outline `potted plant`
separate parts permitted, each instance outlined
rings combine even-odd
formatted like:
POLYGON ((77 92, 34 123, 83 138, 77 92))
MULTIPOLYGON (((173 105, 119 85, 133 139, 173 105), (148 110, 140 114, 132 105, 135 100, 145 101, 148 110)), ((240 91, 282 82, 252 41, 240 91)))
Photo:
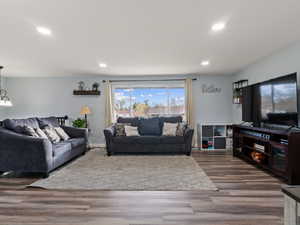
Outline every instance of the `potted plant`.
POLYGON ((73 127, 80 128, 86 128, 86 120, 79 118, 75 120, 72 122, 73 127))
POLYGON ((80 91, 84 90, 85 87, 85 83, 83 81, 79 81, 81 82, 78 82, 78 87, 80 91))
POLYGON ((93 91, 98 91, 99 86, 100 86, 98 82, 95 82, 92 86, 93 91))

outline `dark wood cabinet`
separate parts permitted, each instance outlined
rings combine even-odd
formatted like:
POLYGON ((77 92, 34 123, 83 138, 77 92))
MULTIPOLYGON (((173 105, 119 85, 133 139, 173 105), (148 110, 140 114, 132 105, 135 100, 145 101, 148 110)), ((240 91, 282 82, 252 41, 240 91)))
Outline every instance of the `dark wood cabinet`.
POLYGON ((278 130, 243 126, 239 125, 233 125, 233 155, 240 158, 261 168, 268 171, 281 178, 287 183, 291 185, 300 185, 300 130, 296 129, 278 130))

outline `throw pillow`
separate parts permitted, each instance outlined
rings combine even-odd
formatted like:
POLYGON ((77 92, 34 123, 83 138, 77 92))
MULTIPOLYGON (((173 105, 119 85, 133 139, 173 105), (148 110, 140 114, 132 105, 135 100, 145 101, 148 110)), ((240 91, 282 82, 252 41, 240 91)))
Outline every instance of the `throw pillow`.
POLYGON ((69 135, 60 127, 54 127, 55 130, 58 135, 61 139, 65 141, 70 139, 69 135))
POLYGON ((34 130, 36 131, 36 132, 40 138, 48 139, 47 135, 39 128, 38 128, 34 130))
POLYGON ((125 125, 124 128, 125 126, 125 132, 126 136, 139 136, 138 128, 137 127, 125 125))
POLYGON ((146 119, 144 118, 140 120, 139 131, 141 135, 159 135, 161 134, 160 119, 158 118, 152 118, 146 119))
POLYGON ((185 131, 187 127, 187 124, 185 123, 178 123, 176 132, 176 136, 184 136, 185 131))
POLYGON ((53 127, 47 126, 43 129, 44 132, 47 136, 49 140, 53 143, 57 143, 61 140, 60 138, 53 127))
POLYGON ((116 123, 115 126, 116 136, 126 136, 125 128, 125 124, 126 125, 128 124, 120 123, 116 123))
POLYGON ((178 124, 176 123, 164 123, 163 130, 163 136, 176 136, 176 133, 178 124))
POLYGON ((39 138, 39 135, 35 132, 34 128, 27 126, 23 126, 23 133, 28 136, 39 138))

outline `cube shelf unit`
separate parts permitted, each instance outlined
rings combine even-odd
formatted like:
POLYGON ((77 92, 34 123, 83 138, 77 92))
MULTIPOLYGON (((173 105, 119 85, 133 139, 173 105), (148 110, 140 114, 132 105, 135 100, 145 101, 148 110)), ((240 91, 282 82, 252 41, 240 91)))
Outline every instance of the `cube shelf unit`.
POLYGON ((232 124, 198 124, 197 128, 198 132, 198 146, 200 150, 231 150, 232 148, 232 124))

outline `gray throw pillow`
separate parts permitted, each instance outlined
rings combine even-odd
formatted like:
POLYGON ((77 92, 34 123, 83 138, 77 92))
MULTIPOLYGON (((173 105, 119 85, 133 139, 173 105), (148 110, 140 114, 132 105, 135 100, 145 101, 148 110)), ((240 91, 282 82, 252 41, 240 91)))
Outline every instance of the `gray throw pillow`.
POLYGON ((35 132, 34 128, 27 126, 23 126, 23 133, 28 136, 39 138, 39 135, 35 132))
POLYGON ((39 128, 35 129, 35 130, 39 137, 45 139, 49 139, 47 135, 39 128))
POLYGON ((167 123, 165 122, 163 126, 163 136, 176 136, 177 128, 178 124, 176 123, 167 123))
POLYGON ((45 134, 46 134, 48 138, 52 143, 56 143, 60 142, 61 138, 58 135, 54 128, 49 126, 46 126, 43 130, 45 134))
POLYGON ((124 126, 129 124, 122 123, 116 123, 115 126, 116 136, 126 136, 125 128, 126 127, 124 126))
POLYGON ((187 128, 187 124, 182 122, 180 123, 178 123, 176 132, 176 136, 184 136, 185 131, 187 128))
POLYGON ((65 141, 70 139, 69 135, 60 127, 54 127, 54 128, 56 132, 59 136, 61 139, 65 141))
POLYGON ((140 136, 138 130, 138 128, 134 126, 130 126, 126 125, 125 126, 124 125, 125 129, 126 136, 140 136))

